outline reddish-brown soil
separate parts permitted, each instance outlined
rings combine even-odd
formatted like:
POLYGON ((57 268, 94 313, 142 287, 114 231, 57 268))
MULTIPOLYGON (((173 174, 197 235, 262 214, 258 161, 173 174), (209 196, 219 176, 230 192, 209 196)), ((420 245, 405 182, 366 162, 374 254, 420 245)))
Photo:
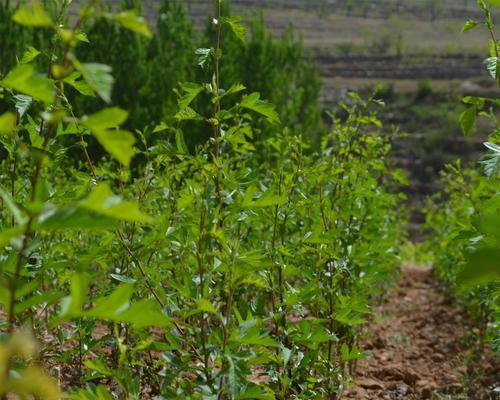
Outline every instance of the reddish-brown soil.
POLYGON ((354 385, 347 392, 344 398, 361 400, 366 399, 462 399, 473 400, 500 399, 500 393, 495 394, 495 388, 500 386, 500 364, 490 352, 486 351, 486 355, 473 356, 477 353, 469 340, 473 331, 463 310, 447 301, 438 289, 437 282, 429 269, 410 267, 402 268, 400 283, 387 300, 376 310, 375 319, 367 328, 363 348, 371 353, 371 357, 358 363, 354 385))

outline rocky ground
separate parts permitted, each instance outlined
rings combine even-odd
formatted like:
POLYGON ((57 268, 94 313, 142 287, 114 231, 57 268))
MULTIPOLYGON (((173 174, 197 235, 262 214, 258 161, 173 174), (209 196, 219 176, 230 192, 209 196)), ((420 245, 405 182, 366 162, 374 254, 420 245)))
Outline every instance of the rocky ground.
POLYGON ((351 399, 440 399, 495 400, 500 399, 500 364, 488 350, 481 356, 476 356, 476 349, 471 344, 471 337, 475 332, 461 308, 447 300, 439 290, 437 282, 430 269, 407 267, 402 269, 400 282, 386 303, 382 304, 377 311, 378 316, 367 329, 363 348, 371 353, 371 357, 358 363, 354 386, 350 388, 344 398, 351 399))

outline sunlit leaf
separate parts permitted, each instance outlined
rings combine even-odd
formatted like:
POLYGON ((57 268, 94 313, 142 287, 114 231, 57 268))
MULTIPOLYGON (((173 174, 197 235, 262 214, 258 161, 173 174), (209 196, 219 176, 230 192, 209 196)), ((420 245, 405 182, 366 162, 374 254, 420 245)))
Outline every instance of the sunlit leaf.
POLYGON ((28 47, 20 61, 21 64, 25 64, 30 62, 32 61, 42 53, 35 48, 31 46, 28 46, 28 47))
POLYGON ((463 26, 461 30, 463 32, 465 32, 474 29, 479 23, 478 21, 472 20, 468 20, 463 26))
POLYGON ((83 119, 82 124, 90 130, 107 152, 126 167, 130 165, 131 160, 137 151, 134 146, 136 140, 133 134, 125 130, 113 129, 127 120, 128 112, 115 107, 106 109, 83 119))
POLYGON ((235 36, 244 43, 246 42, 246 27, 245 25, 241 23, 241 17, 239 16, 236 16, 232 17, 228 17, 222 18, 222 23, 226 24, 228 25, 235 36))
POLYGON ((484 284, 492 282, 500 278, 500 248, 482 248, 467 254, 467 264, 464 270, 458 275, 458 283, 469 285, 484 284))
POLYGON ((146 222, 150 220, 150 218, 139 210, 138 205, 134 202, 123 200, 121 197, 114 194, 106 183, 102 183, 95 187, 87 198, 82 201, 81 206, 104 216, 124 221, 135 222, 146 222))
POLYGON ((54 99, 54 82, 41 75, 36 73, 33 66, 29 64, 20 64, 9 72, 5 78, 0 83, 4 87, 20 92, 47 103, 51 103, 54 99))
POLYGON ((181 85, 181 89, 183 90, 184 94, 178 101, 180 110, 186 109, 192 102, 203 90, 203 86, 197 84, 191 83, 185 83, 181 85))
POLYGON ((113 76, 111 75, 112 69, 108 65, 95 63, 82 63, 76 65, 85 80, 92 90, 96 93, 107 103, 111 103, 111 97, 114 80, 113 76))
POLYGON ((7 113, 0 115, 0 135, 10 135, 14 132, 16 124, 16 115, 10 112, 7 112, 7 113))
POLYGON ((77 91, 83 95, 91 97, 95 97, 95 94, 93 90, 90 86, 85 80, 81 79, 78 78, 82 77, 80 73, 75 71, 64 79, 64 82, 76 89, 77 91))
POLYGON ((138 15, 132 10, 127 10, 114 14, 106 14, 106 17, 111 19, 117 22, 125 28, 132 31, 140 34, 148 38, 152 38, 152 34, 147 23, 143 17, 138 15))
POLYGON ((51 27, 54 25, 52 20, 49 14, 45 10, 41 4, 37 1, 33 1, 30 8, 23 4, 17 9, 13 16, 13 20, 17 23, 25 26, 34 27, 51 27))
POLYGON ((266 117, 272 123, 279 123, 280 119, 278 114, 275 109, 274 105, 271 104, 260 99, 260 93, 255 92, 251 94, 244 97, 239 105, 244 108, 251 110, 260 114, 266 117))

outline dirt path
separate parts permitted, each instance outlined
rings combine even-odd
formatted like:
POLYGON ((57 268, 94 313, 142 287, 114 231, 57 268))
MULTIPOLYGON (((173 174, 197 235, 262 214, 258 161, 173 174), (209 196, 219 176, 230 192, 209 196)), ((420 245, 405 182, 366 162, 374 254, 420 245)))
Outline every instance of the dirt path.
POLYGON ((467 339, 473 331, 461 309, 448 303, 437 288, 437 282, 429 269, 405 267, 401 273, 401 281, 388 300, 376 310, 376 319, 367 329, 366 339, 362 345, 364 349, 372 354, 371 358, 358 363, 354 386, 346 394, 345 399, 454 399, 500 399, 500 393, 494 394, 494 388, 500 386, 500 364, 491 354, 482 357, 474 363, 466 361, 471 355, 472 346, 467 344, 467 339))

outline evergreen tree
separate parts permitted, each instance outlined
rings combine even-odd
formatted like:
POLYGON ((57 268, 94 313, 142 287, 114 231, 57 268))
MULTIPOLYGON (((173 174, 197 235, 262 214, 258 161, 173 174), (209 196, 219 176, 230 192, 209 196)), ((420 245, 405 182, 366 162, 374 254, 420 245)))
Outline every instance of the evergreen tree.
POLYGON ((148 46, 146 66, 147 74, 144 86, 140 89, 140 96, 145 105, 138 112, 139 120, 147 124, 154 125, 162 121, 170 120, 177 110, 177 98, 174 90, 178 84, 193 79, 195 67, 195 53, 193 25, 182 2, 178 0, 162 0, 158 15, 155 34, 148 46))

